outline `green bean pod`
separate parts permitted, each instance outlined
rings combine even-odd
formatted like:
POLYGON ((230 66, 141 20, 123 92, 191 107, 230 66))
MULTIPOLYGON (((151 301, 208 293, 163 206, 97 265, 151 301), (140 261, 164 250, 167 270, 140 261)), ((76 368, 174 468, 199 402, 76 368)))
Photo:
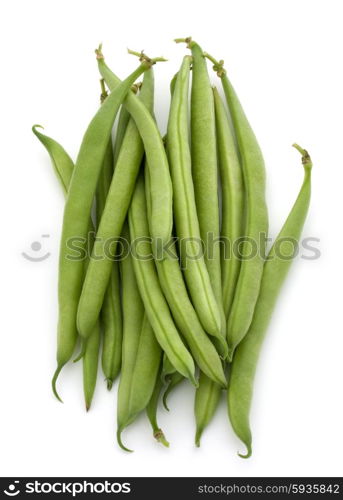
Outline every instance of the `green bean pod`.
MULTIPOLYGON (((63 190, 64 194, 67 195, 68 190, 74 167, 74 163, 68 154, 61 145, 51 138, 40 132, 37 129, 40 125, 36 125, 31 128, 33 132, 46 149, 50 156, 54 170, 63 190)), ((100 325, 97 323, 86 349, 85 355, 83 359, 83 382, 85 402, 87 411, 89 410, 93 396, 96 384, 98 367, 98 358, 100 338, 100 325)), ((54 379, 52 385, 55 396, 61 401, 56 389, 56 379, 54 379)), ((94 233, 94 226, 90 219, 89 224, 90 233, 94 233)))
MULTIPOLYGON (((120 262, 122 289, 123 329, 122 358, 122 364, 118 390, 117 403, 117 440, 119 445, 124 449, 130 451, 123 444, 121 438, 121 434, 123 430, 130 422, 130 399, 132 380, 135 366, 144 314, 144 308, 138 288, 133 265, 132 253, 128 252, 120 262)), ((128 223, 125 223, 123 228, 122 237, 128 242, 130 242, 128 223)))
POLYGON ((177 235, 179 239, 180 255, 185 277, 193 304, 205 331, 219 339, 223 357, 228 353, 226 343, 221 334, 221 315, 213 291, 203 255, 199 250, 199 245, 201 241, 199 224, 197 215, 191 169, 191 158, 188 137, 188 92, 191 57, 185 56, 177 77, 169 114, 167 133, 167 147, 174 192, 174 210, 177 235))
POLYGON ((139 344, 133 376, 130 401, 130 411, 132 415, 136 415, 145 409, 152 395, 155 385, 161 362, 162 354, 161 348, 157 341, 152 328, 148 320, 147 315, 145 315, 143 321, 139 344))
MULTIPOLYGON (((77 312, 82 286, 85 267, 85 260, 88 224, 97 183, 114 120, 117 112, 132 84, 143 72, 150 68, 150 64, 142 62, 138 68, 121 84, 111 94, 97 112, 91 121, 84 135, 71 180, 65 205, 60 248, 58 293, 59 305, 57 364, 56 376, 64 365, 71 357, 74 351, 78 332, 76 322, 77 312), (78 250, 74 250, 75 240, 80 243, 78 250)), ((95 320, 90 328, 80 329, 79 333, 83 341, 82 353, 86 346, 86 341, 92 333, 96 323, 95 320)), ((93 294, 98 293, 94 287, 93 294)))
POLYGON ((151 425, 153 431, 153 435, 155 439, 166 447, 169 447, 169 442, 167 441, 163 432, 159 426, 157 421, 157 417, 158 405, 160 397, 163 384, 161 380, 161 377, 157 377, 157 378, 154 390, 150 400, 146 408, 146 412, 151 425))
POLYGON ((144 180, 141 174, 138 179, 129 212, 129 221, 130 233, 134 255, 134 266, 137 282, 149 321, 153 329, 157 339, 162 348, 166 353, 170 361, 179 372, 191 380, 194 385, 198 385, 195 378, 195 369, 193 359, 183 343, 176 328, 169 310, 169 308, 161 289, 153 259, 151 241, 147 236, 149 233, 145 194, 144 180))
MULTIPOLYGON (((102 368, 107 384, 109 391, 112 387, 113 383, 119 372, 121 363, 122 337, 122 315, 120 295, 119 264, 115 259, 112 264, 111 276, 105 294, 101 312, 101 319, 104 333, 102 351, 102 368)), ((108 192, 111 182, 113 174, 114 157, 112 139, 111 137, 107 146, 102 169, 98 181, 96 195, 96 218, 98 227, 104 209, 108 192)), ((103 80, 101 80, 102 91, 101 98, 102 104, 107 97, 103 80)), ((121 127, 125 125, 122 122, 121 127)))
POLYGON ((268 229, 268 217, 265 196, 265 170, 263 157, 254 133, 248 121, 243 109, 223 67, 223 61, 217 62, 206 54, 208 58, 214 62, 214 68, 221 80, 235 130, 241 159, 244 183, 246 195, 245 210, 244 237, 241 266, 227 327, 229 348, 229 358, 231 358, 236 347, 246 334, 251 323, 260 288, 265 256, 265 245, 268 229))
MULTIPOLYGON (((156 259, 155 261, 159 279, 161 286, 170 308, 176 325, 186 341, 192 355, 200 368, 212 379, 224 387, 226 387, 227 383, 220 358, 215 348, 203 329, 197 315, 189 298, 187 290, 179 264, 176 248, 174 243, 169 247, 169 251, 163 260, 156 259)), ((148 219, 150 219, 151 194, 149 170, 145 167, 145 181, 148 219)))
POLYGON ((231 368, 231 374, 229 379, 228 398, 228 409, 230 421, 237 436, 243 442, 247 449, 247 453, 239 456, 246 458, 250 457, 252 452, 252 438, 249 420, 249 416, 253 392, 254 377, 261 348, 280 289, 287 275, 294 256, 294 244, 282 248, 282 257, 278 253, 282 242, 299 241, 308 211, 311 193, 311 174, 312 162, 307 152, 298 146, 294 145, 301 153, 305 172, 303 183, 295 203, 273 245, 267 257, 263 272, 261 287, 252 322, 248 333, 235 352, 231 368))
POLYGON ((194 406, 196 425, 195 444, 199 447, 200 445, 200 441, 203 431, 212 419, 218 407, 220 400, 222 389, 218 384, 214 382, 202 372, 200 372, 199 386, 196 391, 195 398, 195 408, 194 406))
MULTIPOLYGON (((124 102, 126 108, 134 120, 144 145, 144 149, 148 160, 151 173, 152 192, 154 193, 151 225, 152 231, 151 238, 158 240, 159 244, 163 246, 169 242, 171 235, 173 221, 172 200, 173 194, 167 158, 161 136, 154 119, 152 115, 144 104, 131 92, 127 96, 124 102)), ((106 64, 100 47, 96 52, 97 56, 98 66, 100 73, 111 90, 116 89, 120 83, 119 79, 109 68, 106 64)), ((140 54, 141 59, 153 62, 161 60, 163 61, 162 57, 151 60, 142 54, 140 54)))
MULTIPOLYGON (((97 233, 97 238, 93 250, 93 257, 88 268, 79 303, 78 314, 78 325, 81 330, 91 329, 100 312, 106 287, 111 274, 112 262, 108 255, 108 242, 113 242, 111 249, 113 254, 116 241, 120 236, 122 228, 130 203, 144 152, 144 147, 138 130, 132 118, 128 125, 116 163, 114 173, 107 197, 106 204, 97 233), (97 293, 94 293, 95 288, 97 293)), ((143 106, 145 114, 153 108, 154 86, 154 78, 152 69, 145 74, 138 102, 143 106)), ((132 97, 137 98, 131 92, 132 97)))
POLYGON ((224 311, 227 319, 230 312, 239 274, 241 262, 233 250, 235 244, 243 235, 244 191, 244 187, 242 173, 234 138, 223 102, 216 88, 213 89, 215 108, 218 155, 220 173, 222 189, 222 217, 221 238, 223 243, 221 264, 224 311))
POLYGON ((191 147, 192 169, 196 206, 200 229, 200 233, 204 246, 205 251, 204 256, 212 287, 221 314, 222 334, 226 338, 226 320, 223 305, 221 274, 220 243, 220 228, 218 186, 218 173, 216 128, 213 95, 205 58, 201 47, 190 38, 177 40, 178 42, 182 41, 186 42, 191 50, 192 56, 191 116, 191 147))

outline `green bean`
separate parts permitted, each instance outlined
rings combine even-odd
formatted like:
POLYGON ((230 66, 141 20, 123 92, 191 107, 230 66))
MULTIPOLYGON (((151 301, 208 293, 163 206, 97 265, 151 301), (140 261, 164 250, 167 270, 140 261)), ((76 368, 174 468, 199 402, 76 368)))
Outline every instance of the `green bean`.
POLYGON ((196 209, 193 183, 191 173, 191 159, 188 140, 188 88, 191 58, 186 56, 179 71, 171 104, 168 122, 167 137, 167 150, 169 159, 174 192, 174 210, 177 234, 179 242, 182 265, 191 298, 202 325, 206 332, 218 338, 221 343, 222 353, 225 357, 227 350, 225 341, 221 335, 221 321, 220 314, 213 291, 203 255, 199 255, 200 232, 196 209), (185 255, 185 250, 190 255, 185 255))
MULTIPOLYGON (((122 326, 122 315, 120 297, 119 268, 118 262, 115 259, 112 264, 112 270, 110 279, 105 294, 101 312, 101 320, 104 332, 102 354, 102 367, 107 383, 107 388, 110 390, 116 377, 119 373, 121 362, 122 326)), ((113 154, 112 137, 110 139, 107 146, 102 169, 98 181, 96 195, 96 217, 98 226, 102 215, 113 174, 113 167, 114 163, 113 154)), ((102 93, 101 97, 102 104, 108 96, 104 85, 104 81, 101 80, 102 93)))
POLYGON ((149 234, 147 215, 144 183, 144 179, 141 175, 137 181, 129 212, 129 223, 131 239, 135 246, 134 267, 137 281, 140 292, 145 308, 146 313, 159 343, 173 365, 179 372, 190 379, 197 386, 194 373, 195 369, 192 357, 184 345, 175 326, 169 310, 168 305, 161 290, 152 256, 152 246, 150 240, 145 236, 149 234), (139 243, 139 254, 137 252, 139 243))
POLYGON ((222 390, 218 384, 214 382, 202 372, 200 372, 199 386, 196 391, 195 400, 195 411, 196 429, 195 442, 196 446, 200 447, 200 441, 203 431, 212 419, 218 407, 222 390))
MULTIPOLYGON (((121 372, 118 391, 117 406, 117 437, 118 443, 123 449, 127 450, 121 440, 121 434, 123 430, 130 422, 130 401, 131 387, 133 375, 139 343, 144 314, 144 307, 138 289, 133 266, 133 258, 129 251, 126 256, 121 259, 120 263, 122 287, 123 329, 122 360, 121 372)), ((128 223, 125 223, 123 228, 122 237, 128 242, 130 242, 128 223)))
MULTIPOLYGON (((49 154, 56 174, 65 195, 67 195, 74 167, 74 163, 68 154, 61 145, 51 138, 43 134, 37 130, 40 125, 35 125, 31 129, 46 149, 49 154)), ((93 333, 90 338, 83 360, 83 382, 85 401, 87 411, 89 410, 93 396, 96 384, 98 367, 98 358, 100 338, 100 325, 97 323, 93 333)), ((58 399, 62 401, 56 390, 55 382, 53 382, 53 392, 58 399)), ((94 235, 94 226, 90 219, 89 224, 90 233, 94 235)))
POLYGON ((200 229, 200 233, 204 246, 205 252, 204 256, 212 287, 221 314, 222 334, 226 338, 226 320, 223 307, 223 301, 221 275, 220 244, 220 227, 219 210, 217 153, 214 101, 206 63, 201 47, 190 38, 185 39, 176 39, 177 42, 185 42, 191 50, 192 56, 191 118, 191 147, 192 169, 196 206, 200 229))
POLYGON ((160 396, 163 385, 161 379, 161 377, 157 377, 157 378, 154 390, 150 400, 147 406, 146 411, 149 420, 152 427, 153 433, 154 438, 160 443, 164 445, 165 447, 169 447, 169 443, 166 439, 164 434, 157 422, 157 413, 160 396))
MULTIPOLYGON (((79 303, 78 318, 78 325, 81 330, 91 329, 99 314, 103 302, 103 298, 112 268, 112 262, 108 255, 108 242, 113 241, 112 252, 114 252, 115 242, 120 236, 121 231, 130 203, 144 152, 144 147, 133 118, 128 125, 116 164, 113 177, 107 198, 106 206, 97 233, 97 238, 92 254, 97 258, 92 258, 88 269, 79 303), (98 293, 93 293, 95 288, 98 293)), ((138 101, 139 107, 143 105, 144 115, 148 113, 148 109, 152 111, 154 90, 153 72, 150 70, 144 74, 144 81, 138 101)))
POLYGON ((230 312, 238 278, 241 263, 233 251, 234 242, 239 240, 243 235, 244 191, 243 178, 234 138, 223 102, 216 88, 213 89, 215 108, 218 151, 218 156, 220 171, 222 190, 222 220, 221 237, 224 244, 221 263, 224 311, 227 318, 230 312))
POLYGON ((152 328, 149 322, 146 314, 145 314, 142 327, 134 371, 132 379, 132 384, 130 402, 130 411, 132 415, 136 415, 144 409, 145 409, 153 393, 161 362, 162 354, 161 348, 157 341, 152 328))
MULTIPOLYGON (((151 64, 143 61, 137 69, 122 83, 111 94, 97 112, 91 121, 84 135, 72 177, 65 206, 60 249, 58 299, 59 297, 59 313, 57 351, 57 367, 54 377, 54 381, 65 364, 73 354, 77 338, 76 317, 83 279, 84 267, 84 259, 70 250, 71 243, 77 238, 81 243, 81 249, 85 250, 89 217, 99 175, 114 120, 119 107, 133 83, 139 75, 150 68, 151 64)), ((87 340, 93 331, 96 320, 90 329, 79 331, 83 344, 82 353, 85 349, 87 340)), ((96 296, 96 287, 92 292, 96 296)))
MULTIPOLYGON (((172 205, 172 186, 169 171, 168 162, 161 137, 153 117, 144 104, 133 94, 129 93, 124 103, 125 106, 134 120, 142 140, 151 171, 152 192, 154 193, 151 224, 152 230, 152 238, 159 240, 162 246, 170 241, 173 220, 172 205)), ((109 68, 106 64, 100 46, 97 52, 98 65, 100 73, 111 90, 115 89, 120 83, 119 79, 109 68)), ((135 55, 139 55, 141 59, 150 61, 143 53, 139 54, 129 51, 135 55)), ((163 61, 162 57, 151 61, 153 62, 159 60, 163 61)))
POLYGON ((176 372, 176 370, 175 368, 169 360, 165 353, 163 355, 162 367, 161 374, 162 382, 165 384, 167 380, 172 374, 176 372))
MULTIPOLYGON (((226 388, 227 384, 221 361, 215 348, 203 329, 197 315, 189 298, 180 267, 174 242, 169 248, 169 252, 163 260, 156 259, 156 266, 161 286, 170 308, 176 325, 186 341, 195 360, 199 366, 208 376, 226 388)), ((151 198, 149 170, 145 167, 145 179, 148 219, 150 219, 151 207, 151 198)))
POLYGON ((268 217, 265 199, 265 170, 263 157, 255 136, 236 94, 229 80, 223 67, 223 61, 217 62, 210 56, 205 54, 214 64, 214 68, 221 80, 235 129, 242 165, 244 184, 246 193, 244 238, 241 267, 227 327, 230 359, 236 347, 246 334, 251 323, 261 283, 265 253, 265 244, 260 239, 266 240, 268 228, 268 217))
POLYGON ((163 395, 162 402, 163 400, 163 405, 168 412, 169 408, 167 402, 169 396, 173 389, 177 386, 183 381, 186 379, 178 372, 176 371, 169 376, 169 381, 166 389, 163 395))
MULTIPOLYGON (((120 151, 125 135, 126 131, 130 118, 130 114, 127 110, 125 106, 122 106, 119 115, 118 123, 116 131, 116 139, 114 144, 113 153, 113 163, 115 167, 120 151)), ((141 87, 141 83, 140 82, 133 85, 131 89, 134 94, 138 94, 137 93, 141 87)))
POLYGON ((241 457, 246 458, 250 457, 252 452, 252 439, 249 420, 249 416, 252 398, 254 378, 259 355, 269 322, 280 290, 289 270, 294 254, 294 243, 299 241, 309 207, 311 192, 311 173, 312 163, 308 153, 297 145, 293 145, 301 153, 304 170, 304 180, 298 196, 290 212, 268 255, 264 268, 260 292, 256 306, 252 323, 248 333, 235 352, 232 364, 228 393, 228 410, 231 423, 236 434, 246 447, 248 452, 244 455, 240 454, 241 457), (282 255, 279 255, 282 242, 289 244, 282 248, 282 255))

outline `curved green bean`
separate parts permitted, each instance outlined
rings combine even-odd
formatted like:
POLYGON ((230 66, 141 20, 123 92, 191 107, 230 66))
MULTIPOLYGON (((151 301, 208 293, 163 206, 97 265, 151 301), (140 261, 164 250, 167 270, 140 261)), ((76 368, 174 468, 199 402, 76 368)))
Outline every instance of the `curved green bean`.
MULTIPOLYGON (((67 194, 74 167, 74 163, 62 146, 53 139, 38 131, 39 125, 33 125, 32 131, 44 146, 49 154, 56 174, 65 195, 67 194)), ((83 382, 85 402, 87 411, 89 410, 95 389, 98 369, 98 359, 100 339, 100 325, 97 323, 87 346, 83 361, 83 382)), ((54 379, 52 386, 55 396, 62 402, 60 397, 57 392, 54 379)), ((90 233, 94 235, 94 227, 91 219, 89 222, 90 233)))
POLYGON ((162 444, 166 447, 169 447, 169 442, 167 441, 163 432, 159 426, 157 420, 158 403, 159 403, 161 392, 163 385, 162 380, 161 382, 161 377, 157 377, 157 378, 154 390, 150 400, 146 408, 146 412, 152 428, 154 437, 158 442, 162 444))
POLYGON ((206 332, 218 338, 222 349, 222 354, 226 356, 227 350, 226 343, 221 334, 221 321, 220 312, 215 298, 202 252, 199 255, 200 232, 196 209, 193 183, 191 173, 191 159, 188 140, 188 89, 191 57, 185 56, 176 81, 169 114, 167 133, 167 147, 174 192, 174 209, 177 234, 179 241, 181 260, 187 284, 195 309, 206 332))
POLYGON ((217 140, 218 148, 218 157, 221 180, 222 192, 222 220, 221 237, 223 242, 221 266, 222 276, 223 297, 224 311, 227 319, 230 312, 233 299, 239 274, 241 262, 233 252, 233 243, 243 236, 244 191, 243 178, 234 138, 223 102, 216 88, 213 89, 215 108, 217 140))
POLYGON ((214 382, 202 372, 200 372, 199 386, 196 391, 195 398, 195 408, 194 406, 195 413, 196 427, 195 442, 196 446, 200 447, 200 441, 203 431, 212 419, 218 407, 220 400, 222 389, 218 384, 214 382))
MULTIPOLYGON (((224 387, 226 387, 227 383, 220 358, 215 348, 203 329, 197 315, 189 298, 180 267, 174 242, 169 248, 169 254, 162 260, 156 259, 155 262, 161 286, 170 308, 176 325, 186 341, 192 355, 200 368, 212 379, 224 387)), ((150 219, 151 208, 151 198, 149 170, 145 167, 145 181, 148 219, 150 219)))
POLYGON ((221 80, 223 88, 230 111, 235 129, 242 165, 243 176, 246 195, 245 209, 244 240, 242 251, 242 260, 238 280, 227 327, 229 348, 229 358, 231 358, 236 347, 246 334, 251 323, 260 288, 265 255, 265 243, 261 242, 262 237, 266 241, 268 226, 268 217, 265 196, 265 169, 262 154, 254 133, 248 121, 243 109, 223 67, 223 61, 217 62, 210 55, 205 54, 214 64, 214 68, 221 80))
POLYGON ((250 457, 252 452, 252 439, 249 420, 249 416, 253 392, 253 386, 255 373, 259 355, 266 332, 279 292, 291 265, 294 254, 294 246, 289 242, 298 242, 300 238, 307 214, 311 195, 311 174, 312 162, 306 150, 294 145, 302 155, 304 170, 304 180, 298 196, 288 217, 276 239, 268 255, 264 268, 260 292, 256 306, 253 319, 248 333, 235 352, 232 364, 228 393, 228 410, 231 423, 236 434, 245 445, 248 453, 239 455, 244 458, 250 457), (288 243, 287 247, 282 249, 282 256, 279 255, 282 242, 288 243))
MULTIPOLYGON (((117 439, 118 443, 124 450, 129 451, 123 444, 121 438, 121 434, 123 430, 130 422, 130 399, 132 379, 136 360, 144 314, 144 307, 140 296, 134 271, 132 255, 129 251, 125 257, 120 262, 122 289, 123 329, 122 358, 122 362, 117 401, 117 439)), ((127 222, 123 227, 122 237, 128 242, 130 242, 129 230, 127 222)))
POLYGON ((192 173, 197 213, 199 222, 200 232, 205 251, 204 256, 212 287, 221 314, 222 334, 226 338, 226 318, 224 313, 221 274, 220 243, 220 221, 219 214, 217 149, 214 101, 206 63, 201 47, 189 37, 185 39, 176 39, 177 42, 185 42, 191 50, 192 56, 191 116, 191 143, 192 173))
MULTIPOLYGON (((158 240, 161 245, 167 244, 170 240, 173 222, 172 201, 173 194, 167 159, 162 139, 153 117, 147 108, 133 93, 129 93, 124 102, 126 108, 134 120, 144 145, 144 149, 148 160, 151 173, 152 192, 154 193, 151 224, 152 232, 152 238, 158 240)), ((96 52, 97 56, 98 66, 100 73, 111 90, 116 89, 120 83, 119 79, 109 68, 106 64, 100 47, 96 52)), ((165 59, 159 58, 151 60, 143 54, 138 54, 142 58, 148 61, 162 61, 165 59)), ((138 55, 131 51, 128 52, 138 55)))
POLYGON ((147 216, 144 181, 142 175, 138 178, 129 213, 129 223, 131 239, 135 246, 134 266, 137 282, 149 321, 153 329, 157 339, 162 348, 166 353, 170 361, 179 372, 191 380, 194 385, 197 385, 194 373, 195 369, 192 357, 184 345, 175 326, 169 310, 168 305, 160 287, 152 255, 152 245, 148 237, 149 231, 147 216))
MULTIPOLYGON (((114 120, 119 107, 134 81, 152 65, 144 60, 135 71, 111 93, 92 119, 84 135, 69 187, 64 213, 60 249, 58 297, 59 301, 58 339, 57 356, 57 367, 54 377, 54 381, 62 368, 73 354, 77 338, 76 318, 83 280, 84 270, 84 260, 79 253, 71 252, 71 244, 77 239, 80 243, 81 249, 86 249, 86 244, 89 218, 97 182, 114 120)), ((92 333, 96 323, 95 321, 90 329, 80 330, 79 333, 83 341, 82 353, 86 346, 86 341, 92 333)), ((96 296, 96 287, 92 292, 96 296)))
MULTIPOLYGON (((100 316, 103 327, 102 368, 107 384, 109 390, 112 388, 113 382, 119 373, 121 362, 122 330, 122 314, 120 298, 119 264, 115 259, 112 264, 111 276, 106 290, 100 316)), ((98 181, 96 195, 96 218, 98 227, 104 209, 108 192, 111 182, 113 174, 114 157, 112 139, 111 137, 107 146, 103 164, 98 181)), ((102 93, 101 97, 102 104, 108 96, 104 85, 104 81, 101 80, 102 93)), ((125 126, 122 122, 120 126, 125 126)))
MULTIPOLYGON (((111 251, 114 252, 117 240, 120 236, 121 231, 130 203, 144 152, 144 147, 138 130, 132 118, 128 125, 118 157, 111 184, 107 197, 106 206, 103 213, 97 233, 97 237, 92 254, 90 264, 88 268, 79 303, 77 322, 80 330, 87 330, 91 329, 98 316, 102 306, 103 298, 112 268, 112 261, 108 255, 108 243, 112 241, 111 251), (98 293, 93 293, 95 288, 98 293)), ((148 114, 148 110, 152 110, 153 104, 154 86, 153 69, 145 73, 142 88, 138 99, 131 93, 134 98, 144 110, 144 114, 148 114)))
POLYGON ((175 371, 176 372, 171 373, 169 377, 169 381, 166 383, 168 384, 166 389, 163 395, 162 402, 163 400, 163 405, 166 410, 169 411, 169 408, 167 402, 170 394, 176 386, 178 386, 181 382, 185 380, 185 379, 179 372, 175 371))

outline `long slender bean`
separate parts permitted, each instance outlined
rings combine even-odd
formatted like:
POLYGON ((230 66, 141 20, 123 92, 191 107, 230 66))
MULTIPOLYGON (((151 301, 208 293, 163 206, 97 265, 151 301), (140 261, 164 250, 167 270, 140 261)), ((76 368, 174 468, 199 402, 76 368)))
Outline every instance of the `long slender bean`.
POLYGON ((302 155, 302 160, 304 168, 304 180, 298 196, 288 216, 269 253, 264 267, 261 287, 253 318, 248 334, 237 348, 232 363, 228 394, 228 410, 231 423, 236 434, 246 447, 248 453, 239 455, 243 458, 251 457, 252 450, 252 438, 249 420, 249 416, 253 392, 254 377, 258 360, 262 345, 279 292, 291 265, 294 255, 294 243, 299 241, 309 207, 311 192, 311 173, 312 163, 308 153, 297 145, 294 145, 302 155))
POLYGON ((154 437, 158 442, 162 444, 166 447, 169 447, 169 442, 167 441, 163 432, 159 426, 157 420, 157 416, 158 406, 163 385, 162 380, 161 382, 161 377, 157 377, 157 378, 154 390, 148 405, 147 404, 146 412, 152 428, 154 437))
MULTIPOLYGON (((195 360, 201 369, 211 378, 225 388, 227 384, 221 361, 215 348, 203 329, 197 315, 189 298, 187 290, 179 264, 176 248, 174 243, 169 247, 169 251, 163 260, 157 259, 156 266, 161 286, 170 308, 175 322, 180 332, 184 337, 195 360)), ((150 177, 148 168, 145 168, 145 182, 148 220, 150 219, 151 205, 150 177)))
MULTIPOLYGON (((73 355, 77 337, 76 317, 83 280, 84 268, 84 260, 81 253, 72 251, 71 247, 76 238, 81 243, 80 247, 83 251, 86 246, 88 223, 97 182, 114 120, 119 107, 134 81, 152 65, 144 60, 137 69, 112 92, 90 122, 83 139, 75 166, 70 184, 64 212, 60 249, 58 294, 59 304, 59 312, 57 350, 57 367, 54 377, 54 383, 63 366, 73 355)), ((79 333, 83 340, 83 351, 85 350, 87 338, 91 335, 95 326, 96 320, 89 329, 80 330, 79 333)), ((96 296, 96 290, 92 291, 96 296)))
POLYGON ((222 349, 221 354, 225 356, 227 352, 226 343, 221 334, 221 321, 220 312, 212 288, 209 276, 203 256, 199 249, 199 244, 201 240, 196 208, 193 183, 191 173, 191 158, 188 139, 188 91, 191 57, 185 56, 177 77, 169 114, 167 134, 167 150, 169 159, 174 192, 174 209, 177 235, 179 240, 180 254, 186 280, 195 309, 206 332, 218 338, 222 349))
MULTIPOLYGON (((145 152, 149 162, 149 167, 151 170, 151 176, 152 190, 154 194, 151 225, 152 231, 152 237, 158 239, 161 245, 167 244, 170 239, 173 221, 172 204, 172 186, 169 171, 168 162, 161 136, 154 119, 152 115, 144 104, 131 92, 127 96, 124 102, 126 108, 134 120, 144 145, 145 152)), ((111 90, 116 89, 120 83, 119 79, 110 69, 105 62, 100 46, 96 52, 97 56, 98 66, 100 73, 111 90)), ((159 58, 151 60, 143 54, 139 54, 143 60, 152 61, 162 61, 165 59, 159 58)))
MULTIPOLYGON (((129 207, 144 152, 144 148, 139 131, 132 118, 128 125, 118 157, 106 204, 98 230, 92 258, 86 276, 79 303, 78 316, 78 324, 80 329, 90 329, 98 316, 103 302, 103 298, 110 275, 112 266, 112 262, 108 254, 108 243, 112 242, 111 248, 112 254, 115 250, 116 242, 120 236, 122 227, 129 207)), ((138 107, 139 111, 143 110, 143 115, 150 115, 148 110, 152 111, 154 87, 153 69, 145 73, 139 99, 131 93, 132 98, 139 103, 138 107)))
POLYGON ((223 243, 221 265, 224 309, 227 319, 230 312, 238 278, 241 263, 235 252, 235 244, 243 235, 244 191, 244 187, 242 173, 234 138, 223 102, 216 88, 213 89, 215 108, 218 151, 218 158, 220 170, 222 193, 222 217, 221 238, 223 243))
MULTIPOLYGON (((117 437, 118 443, 123 449, 127 450, 121 440, 121 434, 123 430, 128 424, 130 420, 130 400, 131 386, 138 348, 144 313, 144 308, 138 288, 133 266, 132 254, 128 251, 126 255, 121 259, 120 263, 122 287, 123 329, 122 362, 117 401, 117 437)), ((128 242, 130 242, 130 238, 128 225, 126 222, 123 227, 122 237, 128 242)))
MULTIPOLYGON (((121 363, 122 333, 122 314, 120 298, 119 264, 115 259, 112 264, 111 276, 106 290, 101 311, 101 319, 104 333, 102 351, 102 368, 107 384, 107 388, 110 390, 116 377, 119 372, 121 363)), ((96 218, 98 227, 104 209, 108 192, 111 182, 113 174, 114 156, 111 136, 107 146, 102 168, 98 181, 96 195, 96 218)), ((102 90, 101 97, 101 104, 106 100, 107 94, 103 80, 101 80, 101 86, 102 90)), ((125 126, 122 122, 120 126, 125 126)))
POLYGON ((195 414, 196 426, 195 442, 196 446, 200 447, 200 441, 203 431, 212 419, 218 407, 222 391, 221 386, 214 382, 201 371, 199 382, 199 386, 196 391, 195 398, 195 405, 194 410, 195 414))
MULTIPOLYGON (((38 131, 39 125, 34 125, 32 129, 34 133, 49 153, 55 172, 66 197, 74 168, 74 163, 62 146, 53 139, 38 131)), ((83 383, 85 402, 87 411, 89 410, 95 389, 98 369, 98 358, 100 339, 100 325, 97 323, 92 335, 90 337, 83 360, 83 383)), ((89 222, 90 234, 94 234, 94 227, 91 219, 89 222)), ((53 392, 58 399, 62 401, 56 390, 55 384, 53 381, 53 392)))
POLYGON ((265 254, 265 244, 268 228, 268 217, 265 199, 265 170, 263 157, 254 133, 248 121, 243 109, 223 67, 223 61, 217 62, 210 55, 205 54, 214 64, 214 69, 220 77, 235 129, 242 165, 244 183, 246 194, 245 210, 244 239, 242 251, 242 260, 238 280, 227 327, 229 348, 229 358, 231 358, 236 347, 246 334, 251 323, 260 288, 265 254))
POLYGON ((147 216, 144 181, 142 174, 138 179, 129 212, 129 223, 131 239, 135 244, 133 251, 135 251, 134 260, 134 266, 137 282, 149 321, 153 329, 157 339, 162 348, 166 353, 170 361, 179 372, 191 380, 194 385, 197 385, 194 372, 195 370, 193 359, 184 345, 175 326, 169 310, 168 305, 161 290, 152 256, 152 245, 148 237, 149 231, 147 216))

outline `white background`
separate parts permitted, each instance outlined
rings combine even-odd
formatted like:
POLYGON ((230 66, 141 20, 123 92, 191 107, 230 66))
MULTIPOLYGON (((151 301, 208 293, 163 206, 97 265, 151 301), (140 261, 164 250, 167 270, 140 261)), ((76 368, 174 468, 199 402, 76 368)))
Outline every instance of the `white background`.
POLYGON ((341 147, 343 139, 342 2, 331 0, 281 0, 135 1, 119 2, 104 0, 78 1, 13 0, 2 4, 0 33, 1 39, 1 201, 2 207, 0 372, 1 390, 0 434, 1 452, 1 475, 185 476, 342 475, 343 432, 342 229, 343 168, 341 147), (65 405, 59 404, 52 395, 49 382, 55 366, 56 294, 58 243, 64 200, 45 151, 31 133, 31 126, 38 122, 75 157, 86 126, 97 109, 99 89, 94 49, 102 40, 107 61, 122 78, 135 67, 136 61, 125 53, 128 47, 170 59, 156 68, 156 112, 162 132, 165 128, 169 96, 168 84, 187 49, 172 42, 173 38, 192 35, 207 51, 225 59, 229 75, 236 88, 261 145, 267 164, 271 235, 275 235, 294 200, 303 178, 299 154, 290 147, 294 140, 309 150, 313 159, 313 200, 303 236, 320 237, 321 258, 315 261, 297 260, 281 295, 260 360, 251 419, 254 438, 253 458, 242 461, 235 452, 242 449, 228 425, 225 402, 204 434, 201 449, 194 448, 193 389, 186 384, 170 397, 171 413, 161 410, 159 420, 172 446, 167 450, 155 442, 144 415, 124 435, 124 440, 136 453, 126 454, 115 444, 116 388, 109 394, 100 376, 92 410, 87 415, 83 406, 80 364, 65 368, 58 383, 65 405), (21 251, 30 252, 30 244, 37 240, 44 244, 42 251, 52 255, 42 263, 32 263, 22 258, 21 251), (51 235, 43 241, 41 234, 51 235))

